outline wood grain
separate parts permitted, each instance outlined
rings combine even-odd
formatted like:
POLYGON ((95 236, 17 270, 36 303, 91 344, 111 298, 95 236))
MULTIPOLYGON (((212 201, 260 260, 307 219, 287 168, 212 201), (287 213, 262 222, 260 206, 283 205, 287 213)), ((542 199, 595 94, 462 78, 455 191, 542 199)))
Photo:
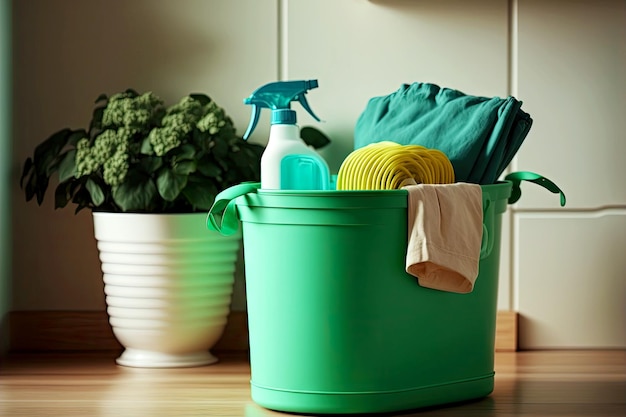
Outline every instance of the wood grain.
MULTIPOLYGON (((122 350, 121 345, 117 342, 109 324, 106 312, 102 311, 17 311, 9 314, 10 341, 10 351, 58 351, 75 350, 79 351, 92 350, 122 350)), ((218 351, 244 351, 248 349, 248 339, 247 316, 245 312, 239 311, 234 311, 229 314, 228 323, 222 337, 213 350, 218 351)), ((499 311, 497 315, 496 326, 496 350, 513 351, 517 349, 517 312, 499 311)))
POLYGON ((496 323, 496 332, 495 347, 496 351, 516 351, 518 348, 518 313, 513 311, 498 311, 496 323))
MULTIPOLYGON (((253 403, 250 397, 250 367, 244 352, 221 354, 219 363, 207 367, 172 369, 135 369, 116 366, 114 362, 116 352, 93 351, 80 354, 11 354, 0 366, 0 416, 146 416, 155 417, 176 416, 271 417, 294 415, 267 410, 253 403)), ((567 416, 622 417, 626 415, 626 351, 531 351, 527 352, 497 352, 495 358, 496 379, 494 392, 488 397, 464 403, 384 415, 385 417, 476 416, 484 417, 505 416, 567 416)))

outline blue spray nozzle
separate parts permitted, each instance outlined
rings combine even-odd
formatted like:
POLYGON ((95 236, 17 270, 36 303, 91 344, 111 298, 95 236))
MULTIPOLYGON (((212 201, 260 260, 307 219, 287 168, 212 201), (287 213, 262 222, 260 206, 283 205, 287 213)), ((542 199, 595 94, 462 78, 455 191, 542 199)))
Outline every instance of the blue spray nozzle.
MULTIPOLYGON (((254 91, 248 98, 244 99, 244 104, 252 105, 252 112, 250 122, 242 139, 247 139, 256 127, 260 114, 261 108, 268 108, 273 111, 282 110, 289 110, 293 101, 299 102, 303 107, 315 120, 320 121, 319 117, 316 116, 310 107, 306 99, 305 94, 310 90, 318 87, 318 80, 300 80, 298 81, 282 81, 270 83, 263 86, 254 91)), ((277 120, 285 120, 284 117, 274 118, 277 120)), ((295 124, 295 118, 291 124, 295 124)), ((291 117, 287 118, 291 121, 291 117)))

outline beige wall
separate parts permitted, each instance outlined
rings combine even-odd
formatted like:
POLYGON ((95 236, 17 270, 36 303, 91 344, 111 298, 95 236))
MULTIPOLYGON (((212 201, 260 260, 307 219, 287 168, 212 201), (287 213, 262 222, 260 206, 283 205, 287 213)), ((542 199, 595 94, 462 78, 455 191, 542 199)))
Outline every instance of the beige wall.
MULTIPOLYGON (((624 164, 617 158, 625 154, 624 121, 626 52, 624 47, 626 10, 625 1, 453 0, 423 1, 401 0, 299 0, 133 0, 31 0, 14 2, 14 178, 18 175, 19 165, 39 141, 63 126, 82 127, 90 117, 89 103, 101 92, 111 93, 128 87, 158 92, 168 101, 195 90, 207 93, 228 110, 242 134, 247 124, 249 109, 240 102, 255 88, 273 79, 319 78, 320 88, 309 94, 309 103, 325 122, 321 127, 333 137, 333 144, 323 152, 335 170, 352 148, 352 130, 369 97, 391 93, 403 83, 426 81, 483 96, 516 95, 536 121, 515 163, 514 167, 543 173, 564 187, 571 207, 557 210, 557 197, 526 186, 522 201, 506 214, 498 307, 521 311, 523 347, 626 347, 625 259, 615 247, 624 248, 626 201, 624 164)), ((104 310, 104 297, 89 212, 74 216, 72 209, 54 211, 50 200, 42 207, 26 203, 13 180, 13 308, 17 310, 104 310)), ((239 278, 234 308, 244 309, 243 286, 239 278)), ((264 119, 252 138, 263 143, 268 125, 264 119)), ((306 113, 299 112, 301 125, 314 123, 306 113)))

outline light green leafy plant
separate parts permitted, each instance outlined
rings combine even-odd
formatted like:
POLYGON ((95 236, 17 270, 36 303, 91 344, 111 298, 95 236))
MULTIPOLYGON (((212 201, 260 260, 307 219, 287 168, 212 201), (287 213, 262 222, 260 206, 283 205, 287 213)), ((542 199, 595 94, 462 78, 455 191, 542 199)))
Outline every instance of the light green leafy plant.
POLYGON ((76 212, 86 208, 96 211, 169 213, 203 211, 208 210, 218 192, 232 185, 245 181, 258 181, 260 177, 260 157, 265 147, 245 141, 237 135, 232 121, 225 111, 206 95, 194 94, 184 97, 176 104, 166 108, 161 99, 152 93, 139 94, 132 89, 109 97, 102 95, 97 99, 89 129, 64 129, 55 133, 39 145, 25 162, 20 182, 28 202, 34 197, 41 206, 52 175, 58 174, 58 183, 55 193, 55 208, 63 208, 70 202, 76 204, 76 212))

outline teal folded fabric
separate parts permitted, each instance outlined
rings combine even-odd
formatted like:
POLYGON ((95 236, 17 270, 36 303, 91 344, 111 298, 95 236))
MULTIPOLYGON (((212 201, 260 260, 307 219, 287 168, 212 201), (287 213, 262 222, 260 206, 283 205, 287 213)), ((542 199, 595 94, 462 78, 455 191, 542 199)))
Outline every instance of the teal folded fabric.
POLYGON ((531 127, 532 121, 530 115, 521 110, 522 103, 513 97, 503 98, 495 97, 491 98, 467 95, 459 91, 427 83, 414 83, 404 85, 390 95, 372 98, 357 121, 354 135, 354 148, 358 149, 369 144, 386 140, 402 144, 414 144, 441 150, 447 155, 454 167, 457 181, 481 184, 492 184, 497 180, 519 149, 531 127))

